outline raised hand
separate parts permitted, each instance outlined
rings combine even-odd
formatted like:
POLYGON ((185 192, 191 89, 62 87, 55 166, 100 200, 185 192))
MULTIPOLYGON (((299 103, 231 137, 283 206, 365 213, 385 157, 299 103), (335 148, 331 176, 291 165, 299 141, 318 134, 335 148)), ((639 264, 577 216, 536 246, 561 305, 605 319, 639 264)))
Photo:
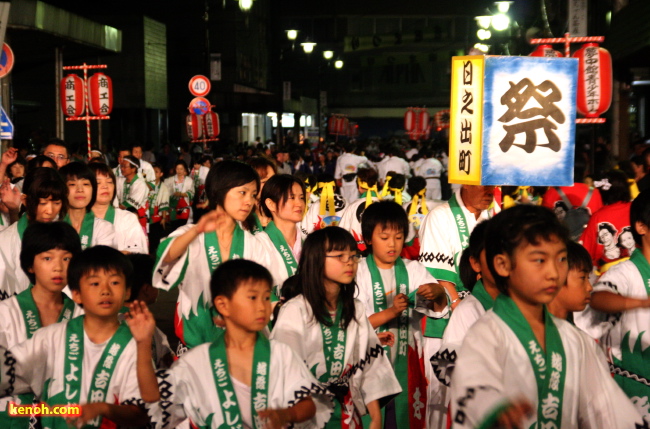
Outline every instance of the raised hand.
POLYGON ((145 303, 137 300, 129 304, 129 311, 126 316, 126 322, 130 329, 133 337, 137 343, 147 342, 151 342, 156 328, 155 319, 145 303))

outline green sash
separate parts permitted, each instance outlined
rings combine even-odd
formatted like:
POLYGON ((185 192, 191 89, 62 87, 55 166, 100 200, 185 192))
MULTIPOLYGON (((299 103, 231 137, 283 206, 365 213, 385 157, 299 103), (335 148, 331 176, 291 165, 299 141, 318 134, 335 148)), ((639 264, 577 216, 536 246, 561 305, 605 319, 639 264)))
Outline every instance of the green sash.
MULTIPOLYGON (((403 391, 395 397, 395 405, 396 421, 407 427, 410 420, 408 369, 408 349, 409 327, 409 318, 411 310, 407 308, 400 315, 397 319, 397 326, 398 332, 396 348, 397 354, 394 361, 394 368, 395 374, 403 391)), ((390 291, 387 292, 379 270, 372 254, 365 258, 370 272, 373 290, 373 300, 375 313, 386 310, 388 306, 386 296, 390 291)), ((409 279, 407 270, 403 260, 399 257, 395 262, 394 266, 396 283, 395 294, 402 293, 408 296, 408 291, 409 279)), ((387 330, 386 325, 379 326, 379 332, 383 332, 387 330)), ((390 347, 386 347, 389 359, 392 351, 390 347)), ((410 304, 414 298, 410 296, 410 304)))
POLYGON ((255 223, 253 230, 251 231, 253 234, 257 234, 259 232, 264 231, 264 228, 259 217, 257 213, 253 213, 253 216, 255 223))
MULTIPOLYGON (((218 395, 223 418, 223 422, 219 427, 220 429, 243 428, 243 423, 238 402, 229 373, 229 369, 225 340, 225 335, 219 335, 216 341, 210 345, 209 350, 210 361, 212 364, 214 381, 218 395)), ((257 414, 258 411, 268 408, 268 393, 270 365, 270 341, 260 333, 258 333, 254 349, 252 373, 251 400, 251 414, 253 418, 253 429, 262 429, 263 426, 257 414)))
POLYGON ((469 236, 470 234, 467 222, 464 213, 457 200, 455 192, 449 200, 449 205, 453 215, 457 228, 458 235, 461 243, 462 248, 461 251, 468 247, 469 243, 469 236))
MULTIPOLYGON (((15 296, 17 301, 25 322, 27 340, 30 339, 36 331, 42 327, 38 309, 34 300, 32 293, 33 286, 15 296)), ((62 294, 63 298, 63 307, 58 319, 57 322, 70 319, 74 311, 75 303, 64 294, 62 294)))
MULTIPOLYGON (((83 250, 87 249, 91 245, 93 233, 95 216, 92 211, 88 211, 84 216, 79 233, 82 249, 83 250)), ((71 220, 68 214, 64 219, 65 222, 71 225, 71 220)))
MULTIPOLYGON (((291 249, 287 243, 283 235, 272 220, 267 226, 265 231, 268 235, 277 251, 282 257, 289 277, 293 276, 296 272, 298 268, 298 264, 294 257, 291 249)), ((276 301, 279 299, 279 291, 274 289, 272 298, 276 301)))
MULTIPOLYGON (((66 353, 64 363, 64 391, 50 398, 43 399, 51 405, 70 404, 79 404, 81 388, 84 351, 84 330, 83 326, 84 316, 79 316, 69 321, 66 328, 66 353)), ((108 390, 116 363, 132 337, 129 328, 125 323, 121 323, 117 330, 105 347, 91 379, 91 384, 86 403, 105 402, 113 403, 115 398, 109 398, 106 394, 108 390)), ((43 427, 47 427, 55 429, 64 429, 69 427, 63 418, 44 416, 42 420, 43 427)), ((84 428, 98 428, 101 424, 102 417, 98 417, 85 425, 84 428)), ((47 389, 43 393, 47 396, 47 389)))
MULTIPOLYGON (((346 340, 347 334, 346 330, 341 327, 342 305, 340 301, 337 306, 336 315, 334 320, 332 326, 328 326, 320 324, 323 342, 323 349, 325 357, 326 367, 326 372, 319 377, 319 381, 326 383, 336 380, 342 375, 344 367, 345 351, 346 340)), ((328 318, 332 319, 328 314, 328 318)))
MULTIPOLYGON (((220 253, 219 242, 215 231, 207 233, 204 233, 204 245, 208 264, 211 274, 223 262, 220 253)), ((235 227, 231 244, 230 255, 230 259, 236 259, 243 258, 244 254, 244 233, 237 223, 235 227)))
POLYGON ((22 241, 24 233, 29 223, 28 219, 26 214, 23 214, 20 218, 17 223, 17 230, 21 241, 22 241))
POLYGON ((544 306, 544 313, 546 352, 540 346, 531 328, 518 307, 511 298, 504 295, 500 295, 496 298, 493 310, 513 331, 528 354, 536 378, 537 386, 538 407, 537 414, 537 427, 555 427, 560 428, 562 424, 562 417, 563 397, 567 363, 563 345, 559 332, 548 310, 544 306))
POLYGON ((478 280, 475 285, 472 291, 472 295, 478 300, 486 311, 491 309, 494 305, 494 300, 487 292, 483 284, 482 280, 478 280))
POLYGON ((110 205, 109 205, 105 215, 104 219, 112 224, 114 224, 115 220, 115 213, 116 211, 114 206, 110 205))
POLYGON ((636 249, 632 254, 629 260, 634 264, 639 271, 644 281, 644 285, 647 293, 650 297, 650 265, 643 254, 640 249, 636 249))
POLYGON ((123 204, 125 207, 130 208, 136 208, 128 202, 128 196, 130 193, 130 189, 133 183, 137 180, 138 176, 136 173, 130 182, 126 180, 125 180, 123 188, 122 201, 120 201, 120 204, 123 204))

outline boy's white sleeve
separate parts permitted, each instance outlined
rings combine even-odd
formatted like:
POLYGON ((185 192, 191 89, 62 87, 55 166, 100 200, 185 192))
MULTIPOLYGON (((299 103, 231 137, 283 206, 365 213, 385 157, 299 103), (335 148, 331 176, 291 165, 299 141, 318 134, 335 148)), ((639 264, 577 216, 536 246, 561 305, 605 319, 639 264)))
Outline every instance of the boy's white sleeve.
MULTIPOLYGON (((416 261, 412 261, 408 264, 411 287, 416 290, 421 286, 425 284, 435 283, 439 283, 437 279, 430 273, 424 265, 416 261)), ((441 311, 437 312, 429 307, 430 302, 422 297, 416 292, 414 296, 414 310, 431 318, 437 319, 449 317, 451 307, 447 306, 441 311)), ((443 288, 444 291, 447 298, 447 303, 452 302, 447 289, 443 288)))
MULTIPOLYGON (((192 401, 193 396, 189 394, 188 387, 184 381, 183 373, 185 363, 183 359, 179 359, 174 363, 170 369, 157 371, 157 377, 161 400, 153 403, 146 403, 147 412, 151 420, 151 424, 155 427, 174 428, 188 417, 184 408, 194 409, 192 401)), ((195 420, 194 424, 200 424, 201 422, 195 420)), ((211 376, 208 372, 205 376, 211 376)))
POLYGON ((50 365, 48 358, 53 352, 52 329, 43 328, 34 333, 32 338, 14 346, 9 350, 0 348, 2 362, 0 376, 0 391, 6 396, 33 392, 38 398, 42 393, 45 382, 50 377, 49 372, 50 365))
MULTIPOLYGON (((153 287, 167 291, 171 290, 183 281, 186 270, 189 264, 189 256, 191 243, 183 254, 175 260, 168 263, 164 260, 174 239, 188 231, 193 225, 186 225, 179 228, 169 235, 166 239, 162 240, 158 248, 153 276, 153 287)), ((193 240, 199 240, 198 236, 193 240)))
POLYGON ((121 378, 119 386, 117 402, 121 405, 135 405, 141 407, 144 405, 142 400, 137 377, 137 365, 135 365, 137 357, 137 351, 134 339, 127 346, 119 360, 120 367, 124 369, 121 374, 121 378))

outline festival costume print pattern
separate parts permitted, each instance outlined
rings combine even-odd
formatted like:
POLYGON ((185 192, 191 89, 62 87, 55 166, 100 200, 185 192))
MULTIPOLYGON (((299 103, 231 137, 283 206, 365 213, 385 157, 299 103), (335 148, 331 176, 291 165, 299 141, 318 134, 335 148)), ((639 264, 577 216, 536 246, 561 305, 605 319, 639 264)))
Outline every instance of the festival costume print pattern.
POLYGON ((164 180, 164 184, 167 188, 169 195, 170 218, 172 221, 178 219, 188 219, 191 212, 191 203, 194 196, 195 190, 194 182, 191 177, 186 176, 181 184, 177 182, 177 176, 175 175, 164 180), (188 196, 179 198, 174 196, 175 191, 187 194, 188 196))
POLYGON ((141 225, 138 220, 137 215, 128 211, 109 206, 105 215, 104 220, 112 224, 115 231, 115 240, 118 251, 126 251, 132 253, 148 253, 148 247, 147 238, 141 225))
MULTIPOLYGON (((608 315, 606 319, 606 331, 601 340, 609 352, 614 378, 643 415, 646 421, 650 424, 650 333, 647 329, 650 325, 650 308, 640 308, 621 313, 608 315)), ((639 299, 648 299, 650 295, 650 266, 640 250, 636 250, 629 261, 622 262, 612 267, 602 276, 594 287, 594 293, 604 291, 627 297, 639 299)))
POLYGON ((334 215, 330 215, 329 201, 326 205, 326 213, 323 215, 320 214, 320 205, 318 201, 310 205, 302 223, 305 228, 307 234, 308 233, 330 226, 340 226, 341 218, 344 211, 347 205, 346 200, 340 194, 334 194, 334 201, 335 211, 334 215))
MULTIPOLYGON (((0 347, 8 349, 32 337, 35 332, 42 327, 38 311, 30 288, 0 303, 0 312, 3 316, 0 320, 0 347)), ((27 393, 14 396, 6 396, 0 399, 0 427, 10 429, 31 428, 37 427, 37 419, 33 417, 18 418, 7 415, 8 402, 13 401, 19 404, 33 404, 35 399, 33 394, 27 393)), ((63 294, 63 307, 59 317, 58 322, 70 319, 79 315, 83 311, 74 302, 63 294)))
MULTIPOLYGON (((213 342, 218 331, 213 322, 214 311, 210 297, 210 275, 220 265, 224 258, 219 253, 219 246, 214 233, 199 234, 190 244, 184 254, 170 263, 163 262, 172 240, 182 235, 196 225, 186 225, 179 228, 159 245, 153 277, 153 286, 166 291, 178 286, 179 292, 174 323, 176 335, 187 347, 193 347, 206 342, 213 342)), ((237 225, 231 246, 230 259, 242 258, 255 261, 272 271, 270 260, 266 247, 254 236, 237 225)))
POLYGON ((370 255, 359 263, 356 280, 359 290, 359 299, 364 305, 368 316, 392 307, 394 297, 399 293, 405 293, 409 298, 409 308, 399 317, 379 328, 378 332, 391 331, 395 336, 396 341, 394 346, 386 349, 402 391, 395 399, 396 422, 400 423, 398 427, 425 428, 426 421, 427 384, 424 365, 429 365, 424 359, 421 320, 426 316, 441 318, 447 316, 447 311, 436 313, 426 307, 427 302, 416 294, 418 287, 423 284, 436 283, 436 279, 429 274, 425 267, 415 261, 398 259, 393 270, 394 276, 389 276, 395 281, 386 285, 381 274, 390 270, 378 270, 373 257, 370 255))
POLYGON ((489 311, 470 328, 459 352, 451 387, 451 409, 453 426, 459 428, 487 428, 494 424, 500 413, 513 401, 526 399, 536 412, 524 421, 522 427, 569 428, 579 427, 600 428, 648 428, 632 404, 610 376, 604 355, 594 340, 567 322, 546 314, 546 354, 542 351, 529 326, 510 298, 498 296, 494 311, 489 311))
POLYGON ((27 215, 23 215, 18 221, 0 232, 0 300, 4 300, 27 289, 30 283, 28 278, 21 268, 20 263, 20 250, 22 246, 22 237, 28 223, 27 215))
MULTIPOLYGON (((3 377, 0 381, 0 389, 9 394, 18 394, 32 392, 50 405, 78 404, 82 405, 91 402, 106 402, 125 405, 143 406, 139 391, 136 373, 136 346, 126 325, 122 324, 112 338, 105 343, 100 358, 93 360, 88 348, 96 345, 91 343, 83 329, 83 315, 66 322, 54 324, 36 331, 32 338, 13 347, 5 353, 0 374, 4 375, 13 371, 14 377, 7 378, 3 377)), ((43 417, 41 421, 45 429, 67 429, 68 425, 62 417, 43 417)), ((88 423, 85 428, 107 427, 110 422, 106 419, 97 419, 88 423)))
MULTIPOLYGON (((362 234, 361 221, 361 217, 366 208, 367 200, 367 191, 361 195, 360 198, 348 205, 341 215, 341 221, 339 226, 349 231, 357 243, 357 246, 360 251, 365 251, 366 247, 362 234)), ((370 197, 371 203, 373 203, 381 200, 377 192, 371 191, 370 197)))
MULTIPOLYGON (((345 331, 345 338, 341 376, 326 383, 327 387, 337 398, 335 402, 335 410, 327 424, 326 428, 348 429, 361 428, 361 416, 367 413, 366 404, 374 400, 379 400, 381 406, 401 391, 399 383, 380 343, 368 320, 362 302, 355 300, 356 319, 352 320, 345 331)), ((320 380, 330 380, 331 376, 339 372, 337 355, 327 358, 323 338, 323 329, 313 316, 310 306, 303 296, 299 295, 283 305, 271 335, 271 339, 285 343, 305 362, 313 375, 320 380), (327 369, 333 367, 333 371, 331 375, 327 369)), ((340 339, 334 328, 331 332, 333 342, 333 351, 340 352, 336 347, 340 339)))
MULTIPOLYGON (((239 421, 235 417, 235 407, 247 406, 252 407, 251 411, 268 408, 274 409, 290 407, 307 397, 311 396, 316 406, 316 414, 311 420, 294 426, 304 428, 322 428, 331 414, 332 406, 330 396, 288 346, 280 342, 266 340, 260 333, 256 349, 261 344, 265 350, 263 358, 256 361, 253 372, 250 404, 238 404, 233 389, 223 389, 232 383, 228 368, 222 335, 216 343, 199 345, 186 353, 173 364, 171 368, 157 373, 161 397, 159 402, 147 404, 149 414, 156 427, 171 428, 188 418, 200 429, 231 428, 241 424, 241 414, 237 410, 239 421), (213 372, 213 377, 206 377, 206 371, 213 372), (223 350, 223 354, 216 356, 219 349, 223 350)), ((253 423, 260 429, 258 423, 253 423)))

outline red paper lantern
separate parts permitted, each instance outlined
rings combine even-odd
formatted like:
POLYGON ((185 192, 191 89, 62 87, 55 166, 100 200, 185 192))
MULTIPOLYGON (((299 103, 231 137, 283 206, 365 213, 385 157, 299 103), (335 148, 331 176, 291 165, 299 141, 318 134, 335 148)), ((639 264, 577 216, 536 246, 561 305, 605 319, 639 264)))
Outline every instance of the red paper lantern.
POLYGON ((416 126, 416 114, 413 108, 408 108, 405 114, 404 119, 404 127, 407 132, 410 132, 414 130, 416 126))
POLYGON ((188 137, 192 140, 197 140, 203 136, 203 116, 194 114, 188 114, 186 119, 187 133, 188 137))
POLYGON ((538 46, 529 56, 536 57, 564 57, 559 51, 553 49, 551 45, 543 44, 538 46))
POLYGON ((348 131, 349 121, 348 119, 341 115, 334 115, 329 118, 328 123, 328 130, 329 134, 340 136, 338 135, 347 135, 348 131))
POLYGON ((74 117, 81 116, 84 112, 84 100, 85 94, 83 80, 78 76, 74 74, 69 74, 61 80, 60 86, 61 104, 62 109, 65 115, 69 117, 74 117))
POLYGON ((89 110, 92 115, 99 116, 106 116, 111 113, 113 106, 112 83, 111 78, 102 73, 96 73, 88 79, 88 80, 89 110))
POLYGON ((430 116, 430 115, 426 109, 422 109, 418 114, 418 131, 422 136, 426 135, 427 132, 429 128, 430 116))
POLYGON ((443 129, 449 128, 450 110, 446 109, 448 110, 442 110, 437 112, 434 116, 434 122, 437 129, 439 131, 443 129))
POLYGON ((606 49, 602 48, 596 43, 587 43, 572 55, 579 59, 577 101, 576 105, 578 112, 587 118, 594 118, 599 116, 608 110, 611 104, 613 80, 612 79, 612 62, 610 54, 606 49))
POLYGON ((219 117, 217 113, 211 111, 206 113, 203 117, 204 124, 205 134, 208 138, 216 138, 220 133, 220 128, 219 117))

